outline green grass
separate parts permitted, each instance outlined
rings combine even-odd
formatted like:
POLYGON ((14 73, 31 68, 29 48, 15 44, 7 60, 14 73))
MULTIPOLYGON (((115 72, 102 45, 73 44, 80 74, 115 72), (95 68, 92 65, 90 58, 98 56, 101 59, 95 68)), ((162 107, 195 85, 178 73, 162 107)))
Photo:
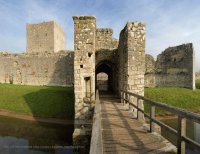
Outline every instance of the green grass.
MULTIPOLYGON (((0 109, 2 109, 17 112, 31 115, 41 117, 45 117, 66 118, 71 119, 74 115, 74 96, 72 87, 59 87, 37 86, 27 86, 7 84, 0 84, 0 109)), ((196 90, 192 90, 184 88, 170 87, 149 88, 145 88, 145 97, 149 98, 155 101, 157 101, 188 110, 194 112, 200 112, 200 80, 196 80, 196 90)), ((156 114, 163 115, 168 115, 169 113, 163 110, 156 109, 156 114)), ((145 111, 148 112, 149 110, 149 106, 145 104, 145 111)))
POLYGON ((73 118, 74 112, 74 99, 73 88, 69 87, 59 87, 37 86, 26 86, 18 85, 4 84, 0 84, 0 109, 2 109, 17 112, 31 115, 41 117, 46 117, 65 118, 69 118, 69 119, 73 118))
MULTIPOLYGON (((184 109, 188 111, 196 112, 200 112, 200 89, 193 90, 184 88, 172 87, 161 87, 157 88, 145 88, 145 97, 149 98, 152 100, 160 102, 174 106, 180 108, 184 109)), ((156 110, 156 114, 161 115, 169 115, 171 114, 163 110, 157 108, 156 110)), ((145 104, 145 111, 148 112, 149 110, 149 106, 145 104)))
POLYGON ((196 89, 200 89, 200 80, 196 80, 196 89))

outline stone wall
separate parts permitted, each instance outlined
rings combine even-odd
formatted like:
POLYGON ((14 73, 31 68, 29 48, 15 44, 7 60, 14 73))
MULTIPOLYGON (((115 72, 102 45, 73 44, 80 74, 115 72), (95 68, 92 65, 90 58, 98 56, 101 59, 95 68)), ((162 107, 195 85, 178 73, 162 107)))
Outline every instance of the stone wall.
POLYGON ((146 54, 145 57, 145 87, 155 87, 155 61, 153 57, 154 56, 152 56, 148 54, 146 54))
POLYGON ((194 62, 194 52, 192 43, 187 43, 189 44, 178 45, 180 46, 170 47, 168 48, 157 57, 156 66, 156 71, 155 82, 156 86, 172 86, 185 87, 193 89, 195 89, 195 81, 194 62))
POLYGON ((18 54, 0 53, 0 83, 20 84, 23 85, 49 85, 53 86, 57 85, 62 86, 72 86, 74 81, 73 74, 73 68, 74 70, 73 63, 74 54, 75 53, 71 52, 70 53, 60 54, 38 54, 40 55, 34 54, 18 54))
MULTIPOLYGON (((144 94, 144 83, 145 63, 145 26, 144 24, 139 22, 135 22, 131 23, 129 22, 121 32, 120 35, 118 52, 119 58, 119 67, 118 65, 119 71, 119 81, 118 79, 119 85, 119 89, 124 89, 122 90, 133 92, 143 96, 144 94)), ((140 100, 139 107, 143 109, 143 104, 140 100)), ((138 102, 133 98, 129 98, 127 99, 132 99, 135 104, 138 102)), ((134 114, 136 114, 136 110, 134 110, 134 114)))
POLYGON ((196 72, 195 75, 195 80, 200 80, 200 72, 196 72))
POLYGON ((102 72, 107 73, 107 75, 109 75, 108 83, 109 81, 109 90, 113 90, 116 92, 118 88, 118 80, 117 75, 118 77, 117 70, 119 68, 115 67, 117 66, 118 59, 117 55, 118 41, 119 40, 112 38, 113 30, 109 28, 99 28, 97 29, 96 30, 96 35, 95 39, 96 45, 95 44, 96 53, 95 57, 96 69, 96 76, 97 74, 97 73, 102 72), (109 71, 108 68, 107 70, 105 66, 109 67, 109 71), (101 67, 102 67, 102 69, 98 69, 101 67))
POLYGON ((54 52, 56 53, 60 51, 61 50, 65 50, 66 48, 66 35, 63 29, 55 22, 54 23, 54 52))
POLYGON ((95 100, 95 48, 96 26, 96 18, 92 16, 75 16, 73 17, 74 23, 74 48, 75 52, 74 61, 74 77, 75 81, 74 85, 75 99, 75 118, 78 119, 82 119, 87 118, 84 116, 87 116, 86 111, 87 113, 90 107, 90 102, 95 100))
POLYGON ((96 66, 102 62, 104 61, 108 61, 114 64, 117 63, 117 56, 116 58, 117 54, 117 49, 112 50, 102 49, 97 51, 96 50, 95 56, 95 60, 96 66))
POLYGON ((95 37, 96 43, 96 51, 97 51, 101 49, 116 49, 118 46, 118 40, 113 38, 112 36, 113 34, 113 30, 109 28, 100 28, 96 29, 96 39, 95 37))
POLYGON ((53 21, 48 21, 50 22, 45 22, 37 24, 27 24, 27 47, 26 51, 29 53, 39 52, 40 53, 52 53, 57 52, 61 50, 65 50, 66 46, 65 34, 62 28, 57 24, 53 21))

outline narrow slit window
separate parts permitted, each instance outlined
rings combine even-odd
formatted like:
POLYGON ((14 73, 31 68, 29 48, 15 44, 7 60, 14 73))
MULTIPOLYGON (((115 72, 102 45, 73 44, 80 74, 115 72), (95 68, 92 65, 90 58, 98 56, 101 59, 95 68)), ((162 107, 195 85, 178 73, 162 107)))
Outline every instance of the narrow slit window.
POLYGON ((88 57, 91 57, 92 54, 90 53, 88 53, 88 57))

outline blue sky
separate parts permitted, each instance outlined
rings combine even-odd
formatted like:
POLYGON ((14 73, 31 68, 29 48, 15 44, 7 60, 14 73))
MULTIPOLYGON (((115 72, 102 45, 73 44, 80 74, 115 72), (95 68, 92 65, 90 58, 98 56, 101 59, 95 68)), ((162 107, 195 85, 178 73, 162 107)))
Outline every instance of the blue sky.
POLYGON ((66 34, 66 43, 67 49, 73 50, 73 23, 72 16, 77 15, 94 15, 97 19, 97 27, 107 28, 112 28, 114 31, 114 37, 118 38, 120 32, 128 21, 143 21, 146 25, 146 53, 152 54, 154 57, 166 49, 167 47, 192 42, 196 53, 196 70, 200 71, 200 9, 199 0, 0 0, 0 11, 1 9, 0 18, 0 51, 19 52, 24 52, 26 48, 26 23, 36 23, 46 21, 53 20, 63 27, 66 34))

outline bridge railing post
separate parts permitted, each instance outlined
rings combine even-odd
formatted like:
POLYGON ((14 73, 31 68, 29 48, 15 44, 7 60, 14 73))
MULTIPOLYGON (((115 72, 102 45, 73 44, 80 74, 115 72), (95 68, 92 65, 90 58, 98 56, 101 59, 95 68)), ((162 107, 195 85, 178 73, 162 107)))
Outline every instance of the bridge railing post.
POLYGON ((125 105, 128 104, 128 110, 129 108, 128 95, 125 91, 125 105))
POLYGON ((126 99, 125 101, 126 97, 126 93, 124 92, 123 92, 123 104, 126 105, 126 99))
POLYGON ((125 92, 121 91, 120 94, 121 100, 121 102, 124 106, 124 102, 123 93, 125 92))
POLYGON ((178 131, 177 146, 178 154, 185 154, 185 142, 181 139, 183 138, 181 137, 186 135, 186 120, 183 116, 182 118, 182 115, 178 115, 178 126, 177 131, 178 131))
POLYGON ((143 110, 144 112, 144 109, 142 105, 142 100, 139 98, 137 98, 137 119, 142 122, 146 121, 145 120, 144 115, 140 110, 143 110))
POLYGON ((155 106, 151 105, 150 106, 150 132, 155 132, 155 125, 153 121, 153 120, 155 117, 155 106))
MULTIPOLYGON (((139 98, 137 98, 137 108, 140 108, 139 107, 139 98)), ((137 109, 137 119, 139 119, 139 110, 137 109)))
POLYGON ((133 109, 131 105, 130 106, 131 98, 130 94, 127 94, 128 107, 129 111, 133 111, 133 109))

